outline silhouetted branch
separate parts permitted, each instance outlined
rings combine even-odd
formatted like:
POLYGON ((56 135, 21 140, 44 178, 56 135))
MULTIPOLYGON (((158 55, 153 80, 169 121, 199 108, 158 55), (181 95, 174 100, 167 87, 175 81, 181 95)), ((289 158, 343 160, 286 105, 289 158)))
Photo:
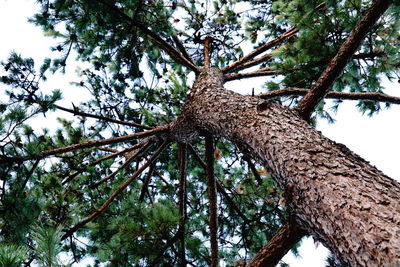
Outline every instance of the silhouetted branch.
POLYGON ((152 164, 163 150, 167 147, 169 143, 168 141, 164 141, 163 143, 154 153, 139 169, 135 171, 133 175, 128 178, 123 184, 119 186, 117 190, 115 190, 113 194, 104 202, 102 206, 89 216, 83 219, 70 229, 66 230, 64 235, 62 236, 62 240, 64 240, 86 224, 94 219, 105 210, 118 195, 134 180, 151 164, 152 164))
POLYGON ((325 96, 330 89, 337 78, 341 74, 347 63, 351 59, 370 29, 387 9, 393 1, 390 0, 375 0, 364 17, 359 21, 355 27, 350 33, 346 41, 344 42, 335 56, 330 62, 309 93, 307 93, 296 108, 299 113, 305 120, 309 120, 310 117, 315 108, 318 104, 325 96))
MULTIPOLYGON (((376 101, 394 104, 400 104, 400 97, 390 96, 382 93, 366 92, 358 92, 360 93, 354 92, 354 93, 330 91, 326 94, 325 98, 331 99, 344 100, 359 100, 372 101, 376 101)), ((310 92, 310 89, 298 88, 286 88, 261 94, 256 97, 264 99, 268 99, 276 97, 291 96, 303 96, 310 92)))
POLYGON ((123 125, 135 127, 143 129, 153 129, 154 127, 147 126, 132 122, 128 122, 114 119, 109 117, 101 116, 87 113, 79 111, 77 108, 71 109, 66 108, 58 105, 54 105, 56 108, 73 114, 76 115, 80 116, 93 118, 101 120, 115 123, 123 125))
POLYGON ((210 133, 205 136, 205 146, 206 168, 206 174, 208 178, 208 185, 209 207, 209 225, 210 235, 211 257, 211 267, 218 267, 218 247, 217 232, 218 228, 217 219, 218 221, 217 212, 217 201, 216 180, 214 174, 214 160, 215 146, 213 137, 210 133))

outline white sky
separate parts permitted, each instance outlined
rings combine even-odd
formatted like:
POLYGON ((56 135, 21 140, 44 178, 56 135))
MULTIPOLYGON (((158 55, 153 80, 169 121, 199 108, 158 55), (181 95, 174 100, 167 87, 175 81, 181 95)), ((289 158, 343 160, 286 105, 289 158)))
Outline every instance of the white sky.
MULTIPOLYGON (((398 136, 400 128, 399 120, 400 106, 394 106, 389 110, 385 110, 370 118, 359 113, 354 106, 354 102, 350 101, 343 103, 335 117, 337 123, 331 124, 321 121, 318 125, 318 129, 322 131, 324 135, 336 141, 344 144, 388 175, 400 181, 400 167, 398 156, 400 149, 400 140, 398 136)), ((41 30, 25 22, 35 9, 33 5, 34 0, 0 0, 0 35, 2 39, 0 43, 0 60, 5 60, 11 51, 14 50, 26 57, 33 57, 39 66, 45 57, 50 56, 49 46, 54 44, 54 40, 43 37, 41 30)), ((311 238, 304 240, 299 252, 303 257, 295 259, 292 255, 285 256, 283 260, 294 267, 323 267, 327 251, 320 244, 317 249, 311 238)), ((63 93, 66 98, 79 96, 81 89, 69 85, 70 78, 75 72, 67 69, 67 75, 48 76, 49 80, 47 84, 49 89, 63 88, 63 93)), ((387 83, 388 94, 400 96, 400 83, 393 84, 387 83)), ((235 86, 257 87, 261 83, 248 79, 235 86)), ((4 87, 0 84, 0 95, 4 87)), ((82 263, 73 266, 87 266, 82 263)), ((47 126, 45 121, 41 127, 47 126)))

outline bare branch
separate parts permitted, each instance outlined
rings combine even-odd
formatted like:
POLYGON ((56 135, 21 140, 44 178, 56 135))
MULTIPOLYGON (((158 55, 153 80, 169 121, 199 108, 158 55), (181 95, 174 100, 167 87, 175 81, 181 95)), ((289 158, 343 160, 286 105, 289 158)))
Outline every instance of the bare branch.
MULTIPOLYGON (((325 98, 331 99, 346 100, 357 100, 376 101, 394 104, 400 104, 400 97, 390 96, 382 93, 368 92, 353 93, 343 92, 339 92, 331 91, 326 94, 325 98)), ((257 97, 264 99, 268 99, 276 97, 291 96, 303 96, 310 92, 310 89, 298 88, 286 88, 258 95, 257 97)))
POLYGON ((94 140, 82 143, 75 144, 63 147, 53 149, 44 151, 36 155, 18 157, 14 157, 0 156, 0 162, 19 162, 34 159, 41 159, 49 156, 68 152, 80 149, 102 146, 103 145, 114 144, 150 136, 166 132, 169 130, 169 125, 164 125, 166 126, 161 126, 150 130, 122 136, 111 138, 99 140, 94 140))
POLYGON ((172 59, 194 71, 196 74, 200 72, 200 68, 191 62, 172 46, 163 39, 156 33, 153 32, 140 22, 129 16, 119 9, 118 7, 103 0, 100 0, 101 3, 108 7, 110 11, 115 12, 125 19, 132 23, 135 26, 152 39, 154 40, 158 47, 165 51, 172 59))
POLYGON ((107 176, 98 181, 90 186, 91 189, 95 188, 101 184, 113 178, 118 173, 122 170, 128 167, 133 160, 144 152, 150 147, 151 143, 149 142, 146 143, 146 144, 138 149, 137 149, 127 157, 124 163, 113 172, 107 176))
POLYGON ((299 242, 306 233, 300 230, 292 224, 288 222, 275 234, 272 238, 257 254, 251 261, 250 263, 246 264, 246 267, 273 267, 277 265, 281 259, 295 244, 299 242))
POLYGON ((215 146, 213 137, 211 134, 207 134, 205 140, 206 144, 205 145, 206 167, 206 172, 208 179, 208 185, 209 207, 209 227, 210 233, 211 255, 211 267, 218 267, 218 247, 217 232, 218 228, 217 219, 218 221, 217 212, 217 201, 216 180, 214 174, 214 158, 215 146))
POLYGON ((315 84, 312 89, 301 101, 297 107, 297 111, 305 120, 309 120, 310 117, 315 108, 318 104, 325 96, 330 89, 337 78, 341 74, 347 63, 351 59, 370 29, 391 4, 392 0, 375 0, 372 5, 364 17, 359 21, 355 27, 350 33, 346 41, 344 42, 335 56, 330 62, 315 84))
POLYGON ((71 109, 70 109, 56 105, 55 106, 56 108, 73 114, 76 115, 86 117, 95 118, 101 120, 115 123, 119 124, 124 125, 135 127, 143 129, 153 129, 154 127, 147 126, 132 122, 128 122, 114 119, 109 117, 101 116, 87 113, 79 111, 77 108, 71 109))
POLYGON ((230 65, 222 69, 221 69, 223 73, 229 73, 237 70, 236 69, 236 68, 251 60, 252 59, 257 56, 278 44, 285 40, 290 38, 295 35, 298 31, 296 28, 292 28, 287 31, 276 38, 264 44, 238 60, 230 65))
POLYGON ((128 178, 123 184, 119 186, 117 190, 115 190, 111 196, 104 202, 102 206, 89 216, 85 218, 79 222, 74 226, 66 231, 62 237, 62 241, 63 240, 70 236, 79 229, 94 219, 105 210, 118 195, 134 180, 151 164, 152 164, 163 150, 167 147, 169 143, 168 141, 164 141, 163 143, 154 153, 139 169, 135 171, 133 175, 128 178))

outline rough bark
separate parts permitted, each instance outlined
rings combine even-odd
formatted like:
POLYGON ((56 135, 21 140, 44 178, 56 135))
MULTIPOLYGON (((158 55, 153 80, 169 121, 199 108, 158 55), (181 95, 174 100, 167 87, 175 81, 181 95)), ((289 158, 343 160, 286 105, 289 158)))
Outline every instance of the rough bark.
POLYGON ((180 125, 185 126, 185 130, 176 135, 185 137, 196 136, 194 132, 204 130, 239 143, 272 174, 277 183, 286 191, 287 205, 297 225, 318 239, 344 262, 354 266, 400 266, 400 185, 344 146, 328 139, 312 127, 293 110, 249 96, 245 96, 223 89, 223 75, 219 70, 210 69, 200 74, 191 91, 181 115, 171 129, 181 129, 180 125))
POLYGON ((305 234, 305 232, 301 230, 297 229, 295 225, 288 222, 278 231, 268 243, 269 244, 265 245, 249 263, 244 266, 249 267, 271 267, 276 266, 284 255, 297 243, 298 243, 305 234))

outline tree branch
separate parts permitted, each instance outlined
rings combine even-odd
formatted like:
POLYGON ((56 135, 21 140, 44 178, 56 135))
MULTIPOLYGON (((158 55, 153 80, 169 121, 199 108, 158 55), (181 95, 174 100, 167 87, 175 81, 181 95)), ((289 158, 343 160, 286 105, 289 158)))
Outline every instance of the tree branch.
POLYGON ((174 41, 178 49, 185 58, 194 65, 195 65, 194 61, 193 60, 189 54, 188 53, 184 46, 181 42, 178 37, 174 35, 173 37, 172 35, 172 38, 174 41))
POLYGON ((295 226, 291 223, 287 222, 272 238, 257 254, 251 261, 250 263, 246 264, 246 267, 273 267, 277 265, 281 259, 295 244, 299 242, 306 233, 295 226))
MULTIPOLYGON (((218 180, 220 179, 216 179, 216 183, 218 192, 222 194, 224 197, 224 198, 228 203, 237 213, 243 220, 245 222, 249 222, 249 219, 243 214, 238 206, 224 189, 224 185, 218 180)), ((201 166, 206 170, 206 164, 201 158, 191 144, 188 147, 190 151, 194 157, 196 161, 198 161, 201 166)))
MULTIPOLYGON (((94 161, 87 165, 90 166, 94 166, 102 162, 103 161, 116 157, 120 155, 128 152, 132 150, 134 150, 143 146, 144 142, 142 142, 145 140, 141 140, 143 141, 139 143, 133 146, 127 148, 120 151, 117 151, 112 154, 110 154, 94 161)), ((64 185, 70 181, 78 175, 86 170, 86 168, 82 168, 80 169, 74 173, 68 176, 62 181, 62 185, 64 185)), ((105 151, 109 151, 108 149, 105 151)), ((103 148, 100 149, 103 150, 103 148)))
POLYGON ((134 180, 151 164, 152 164, 163 150, 167 147, 169 143, 168 141, 164 141, 162 144, 154 153, 139 169, 135 171, 133 175, 128 178, 123 184, 119 186, 117 190, 115 190, 111 196, 105 201, 101 207, 89 216, 85 218, 79 222, 73 227, 66 231, 61 240, 64 240, 86 224, 94 219, 105 210, 118 195, 134 180))
POLYGON ((114 119, 109 117, 101 116, 87 113, 79 111, 77 108, 71 109, 66 108, 58 105, 53 105, 58 109, 63 110, 63 111, 71 113, 75 115, 93 118, 101 120, 115 123, 119 124, 124 125, 135 127, 143 129, 153 129, 154 127, 147 126, 132 122, 128 122, 114 119))
POLYGON ((309 120, 310 117, 315 108, 318 104, 325 96, 330 89, 337 78, 341 74, 347 63, 351 59, 370 29, 391 4, 392 0, 375 0, 366 14, 357 24, 350 34, 346 41, 344 42, 335 56, 330 62, 315 84, 310 92, 304 97, 296 108, 299 113, 305 120, 309 120))
POLYGON ((179 227, 178 229, 180 242, 179 253, 179 265, 182 267, 186 267, 186 263, 185 250, 186 252, 185 243, 185 226, 187 217, 186 204, 187 200, 186 187, 186 166, 187 148, 187 144, 179 143, 179 153, 178 157, 180 178, 179 185, 179 212, 180 216, 179 227))
POLYGON ((230 65, 226 67, 221 69, 223 73, 227 74, 228 73, 235 71, 240 66, 257 56, 285 40, 295 35, 298 31, 296 28, 291 28, 276 38, 266 43, 255 49, 251 52, 230 65))
POLYGON ((128 167, 129 165, 136 157, 144 152, 150 147, 151 143, 149 142, 142 147, 136 150, 126 158, 125 162, 113 172, 107 176, 93 184, 88 187, 93 188, 91 189, 95 188, 105 182, 113 178, 118 173, 122 170, 128 167))
POLYGON ((205 69, 209 69, 211 65, 210 56, 210 46, 212 38, 208 37, 204 39, 204 52, 203 50, 204 56, 204 65, 205 69))
POLYGON ((117 7, 113 4, 111 4, 103 0, 98 0, 110 9, 110 11, 115 12, 125 19, 132 23, 135 26, 152 39, 154 40, 158 47, 165 51, 172 59, 194 71, 197 75, 200 71, 199 67, 191 62, 172 46, 167 42, 161 38, 158 34, 151 31, 146 26, 132 18, 122 11, 117 7))
POLYGON ((217 214, 217 203, 216 180, 214 174, 214 159, 215 147, 213 136, 210 134, 206 134, 205 141, 205 147, 206 167, 206 172, 208 179, 208 186, 209 206, 209 227, 210 233, 211 255, 211 267, 218 267, 218 247, 217 232, 218 228, 217 219, 218 221, 217 214))
POLYGON ((15 157, 0 156, 0 162, 19 162, 34 159, 41 159, 52 155, 64 153, 80 149, 102 146, 103 145, 114 144, 122 142, 129 141, 134 139, 146 137, 157 134, 162 133, 169 131, 169 124, 164 126, 160 126, 147 131, 140 132, 128 135, 105 139, 99 140, 94 140, 82 143, 75 144, 58 148, 47 150, 40 153, 36 155, 15 157))
POLYGON ((230 81, 247 78, 259 77, 266 76, 271 76, 278 75, 284 73, 283 71, 271 70, 271 69, 267 67, 253 72, 241 73, 232 73, 224 74, 224 80, 225 82, 230 81))
POLYGON ((139 198, 139 202, 143 202, 145 194, 148 189, 148 186, 150 182, 151 178, 153 175, 154 171, 156 167, 156 162, 154 162, 150 167, 143 184, 142 187, 141 192, 139 198))
MULTIPOLYGON (((357 93, 339 92, 331 91, 326 94, 325 98, 329 99, 346 100, 357 100, 376 101, 394 104, 400 104, 400 97, 397 97, 375 92, 361 92, 357 93)), ((257 97, 264 99, 268 99, 276 97, 291 96, 303 96, 310 92, 310 89, 298 88, 286 88, 278 90, 269 92, 258 95, 257 97)))
POLYGON ((242 158, 247 162, 247 163, 253 174, 259 185, 262 185, 263 183, 262 179, 255 166, 251 160, 248 156, 246 156, 242 158))

